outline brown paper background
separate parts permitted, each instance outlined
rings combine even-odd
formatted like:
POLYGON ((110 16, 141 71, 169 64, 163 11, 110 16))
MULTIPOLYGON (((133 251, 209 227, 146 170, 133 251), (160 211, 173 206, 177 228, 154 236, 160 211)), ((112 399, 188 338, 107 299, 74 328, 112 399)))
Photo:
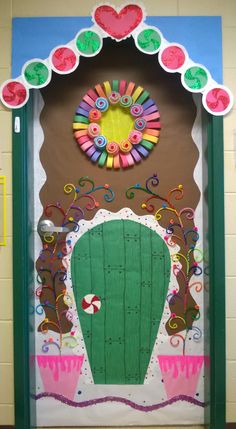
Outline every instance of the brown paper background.
MULTIPOLYGON (((115 212, 124 207, 129 207, 136 213, 141 215, 146 214, 141 207, 141 202, 149 195, 136 192, 136 198, 129 200, 124 196, 127 188, 137 183, 144 185, 147 178, 156 173, 160 181, 157 192, 165 197, 169 191, 180 184, 184 185, 184 199, 175 202, 176 208, 191 207, 195 209, 199 200, 200 192, 193 178, 193 173, 198 157, 198 151, 191 137, 191 132, 196 114, 196 110, 191 95, 182 87, 179 74, 170 74, 161 69, 158 62, 157 55, 146 55, 138 51, 133 42, 129 40, 118 43, 107 39, 100 54, 92 58, 80 58, 79 68, 72 74, 65 76, 53 74, 52 83, 41 91, 45 104, 41 116, 41 123, 44 133, 44 142, 40 153, 40 157, 47 179, 40 193, 40 198, 44 208, 49 203, 61 202, 66 208, 71 201, 70 196, 65 195, 63 188, 66 183, 77 184, 80 177, 88 176, 95 181, 96 186, 108 183, 115 192, 115 200, 110 203, 105 203, 103 199, 104 192, 95 194, 100 203, 100 208, 105 208, 115 212), (128 169, 121 169, 117 171, 99 167, 91 162, 78 146, 73 137, 72 126, 73 118, 76 109, 88 89, 107 80, 111 82, 114 79, 132 81, 146 89, 157 104, 160 112, 162 129, 159 142, 150 154, 148 158, 128 169)), ((182 304, 177 300, 173 306, 173 311, 180 316, 183 312, 182 304)), ((56 225, 60 224, 60 214, 54 211, 51 219, 56 225)), ((62 323, 63 332, 69 332, 71 324, 66 321, 62 323)), ((95 211, 86 212, 86 219, 90 219, 95 216, 95 211)), ((195 302, 189 294, 188 306, 194 307, 195 302)), ((186 222, 186 228, 193 228, 193 222, 186 222)), ((163 226, 167 225, 169 219, 163 218, 163 226)), ((53 320, 53 312, 49 310, 50 320, 53 320)), ((50 299, 46 294, 40 300, 50 299)), ((54 330, 53 326, 49 327, 54 330)))

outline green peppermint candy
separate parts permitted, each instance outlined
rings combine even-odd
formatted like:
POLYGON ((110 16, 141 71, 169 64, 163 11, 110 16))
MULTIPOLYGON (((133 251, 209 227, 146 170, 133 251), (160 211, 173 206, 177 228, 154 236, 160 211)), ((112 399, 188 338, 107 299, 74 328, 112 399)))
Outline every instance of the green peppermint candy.
POLYGON ((184 81, 185 83, 190 89, 195 90, 200 90, 205 87, 208 81, 208 75, 206 71, 202 68, 198 66, 193 66, 186 70, 184 74, 184 81))
POLYGON ((44 63, 35 61, 27 65, 25 69, 24 74, 26 81, 33 86, 37 87, 42 85, 46 83, 48 79, 49 75, 49 70, 47 66, 44 63))
POLYGON ((161 43, 161 38, 158 32, 153 29, 149 28, 147 28, 139 33, 137 40, 138 45, 143 51, 152 53, 156 53, 160 47, 161 43))
POLYGON ((88 55, 93 55, 100 49, 101 45, 101 40, 98 34, 92 31, 88 30, 89 31, 85 31, 81 32, 77 38, 76 43, 78 49, 81 53, 90 56, 88 55))

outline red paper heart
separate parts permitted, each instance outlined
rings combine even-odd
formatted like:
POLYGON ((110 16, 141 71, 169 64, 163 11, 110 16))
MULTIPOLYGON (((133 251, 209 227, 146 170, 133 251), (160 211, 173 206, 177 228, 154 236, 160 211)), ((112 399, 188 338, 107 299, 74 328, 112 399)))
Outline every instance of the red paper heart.
POLYGON ((124 38, 129 34, 139 25, 143 18, 143 13, 142 8, 136 5, 130 4, 121 9, 119 13, 112 7, 107 5, 100 6, 96 9, 94 14, 94 18, 97 24, 107 33, 114 38, 120 40, 124 38))

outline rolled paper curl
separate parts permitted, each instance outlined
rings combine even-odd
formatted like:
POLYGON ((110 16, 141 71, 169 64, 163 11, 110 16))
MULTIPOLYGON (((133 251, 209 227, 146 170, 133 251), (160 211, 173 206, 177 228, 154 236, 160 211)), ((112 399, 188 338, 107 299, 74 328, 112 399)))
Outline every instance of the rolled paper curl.
POLYGON ((147 125, 147 123, 145 119, 143 118, 137 118, 134 123, 134 126, 136 130, 141 131, 145 129, 147 125))
POLYGON ((100 133, 100 126, 96 123, 90 123, 88 127, 88 135, 93 138, 98 136, 100 133))
POLYGON ((120 149, 122 152, 127 153, 131 151, 132 149, 132 145, 130 141, 129 140, 125 140, 121 142, 120 145, 120 149))
POLYGON ((115 142, 111 142, 106 145, 106 149, 109 155, 114 156, 118 154, 119 153, 119 149, 120 149, 118 144, 115 142))
POLYGON ((105 149, 107 142, 107 140, 105 136, 101 135, 100 135, 94 138, 94 144, 97 149, 102 151, 103 150, 105 149))
POLYGON ((120 100, 120 94, 118 92, 112 91, 109 97, 109 100, 111 104, 117 104, 120 100))
POLYGON ((106 112, 104 111, 108 110, 109 104, 107 99, 103 97, 98 97, 95 102, 95 104, 96 108, 102 112, 106 112))
POLYGON ((94 108, 90 110, 89 115, 89 121, 92 122, 96 122, 100 121, 102 115, 100 110, 94 108))
POLYGON ((133 100, 131 96, 129 95, 123 95, 120 99, 120 103, 122 107, 129 107, 133 104, 133 100))
POLYGON ((141 132, 136 130, 132 130, 129 134, 129 138, 128 136, 130 142, 135 145, 135 144, 139 144, 142 140, 143 136, 141 132))
POLYGON ((138 103, 134 104, 133 104, 130 109, 130 113, 135 117, 139 117, 142 116, 143 112, 143 108, 141 104, 136 104, 138 103))

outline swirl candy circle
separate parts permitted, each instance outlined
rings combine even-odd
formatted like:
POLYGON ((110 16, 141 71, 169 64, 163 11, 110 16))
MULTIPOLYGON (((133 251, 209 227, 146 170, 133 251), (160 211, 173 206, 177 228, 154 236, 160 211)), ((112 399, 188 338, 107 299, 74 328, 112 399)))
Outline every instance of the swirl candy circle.
POLYGON ((111 142, 107 144, 106 149, 108 153, 109 154, 113 156, 117 155, 119 152, 119 145, 115 142, 111 142))
POLYGON ((228 89, 222 86, 218 86, 218 87, 211 88, 208 92, 207 90, 203 95, 203 104, 207 111, 214 114, 215 115, 220 115, 228 113, 228 112, 231 108, 233 103, 233 99, 231 94, 228 89))
POLYGON ((161 36, 159 32, 155 29, 151 27, 147 28, 146 28, 139 33, 135 40, 136 42, 136 46, 143 52, 149 54, 154 54, 158 52, 160 48, 161 44, 161 36))
POLYGON ((85 312, 89 314, 93 314, 99 311, 101 307, 101 301, 99 297, 94 294, 86 294, 82 300, 81 304, 82 308, 85 312))
POLYGON ((54 70, 58 73, 64 74, 71 73, 77 67, 78 63, 77 57, 74 51, 70 48, 66 46, 62 46, 57 48, 51 53, 51 63, 54 70))
POLYGON ((23 75, 26 82, 32 87, 36 88, 40 88, 46 86, 49 82, 51 78, 51 71, 48 67, 43 61, 39 60, 34 60, 27 63, 26 64, 23 69, 23 75))
POLYGON ((181 68, 184 64, 186 60, 187 54, 184 49, 184 48, 178 45, 169 45, 161 52, 160 50, 159 56, 159 60, 162 67, 166 70, 170 72, 174 72, 181 68))
POLYGON ((143 112, 143 108, 142 105, 138 104, 133 104, 130 109, 131 114, 136 117, 142 116, 143 112))
POLYGON ((108 100, 106 98, 102 97, 98 97, 95 103, 96 108, 100 110, 102 112, 106 111, 108 109, 109 105, 108 100))
POLYGON ((132 82, 114 80, 111 82, 106 81, 101 84, 96 84, 94 88, 90 88, 84 96, 76 110, 73 124, 74 136, 80 148, 88 157, 93 163, 97 163, 100 168, 105 166, 110 169, 128 168, 148 157, 150 152, 158 142, 161 128, 160 121, 160 114, 154 100, 150 98, 148 91, 132 82))
POLYGON ((5 82, 5 84, 2 88, 1 99, 2 101, 7 107, 12 108, 17 108, 21 107, 27 103, 29 96, 29 90, 20 82, 12 80, 8 80, 10 81, 5 82))
POLYGON ((76 40, 76 45, 79 52, 83 55, 88 57, 91 56, 97 55, 100 51, 102 47, 102 40, 99 34, 94 31, 90 30, 82 30, 82 31, 78 33, 76 40))
POLYGON ((196 66, 189 67, 184 73, 182 76, 182 83, 185 88, 193 92, 200 92, 207 84, 209 80, 208 73, 204 67, 200 66, 196 65, 196 66))

